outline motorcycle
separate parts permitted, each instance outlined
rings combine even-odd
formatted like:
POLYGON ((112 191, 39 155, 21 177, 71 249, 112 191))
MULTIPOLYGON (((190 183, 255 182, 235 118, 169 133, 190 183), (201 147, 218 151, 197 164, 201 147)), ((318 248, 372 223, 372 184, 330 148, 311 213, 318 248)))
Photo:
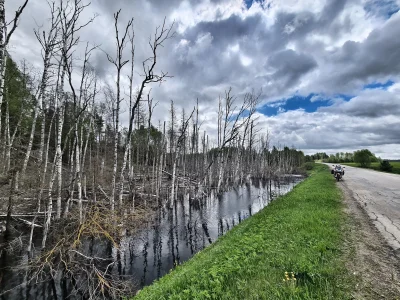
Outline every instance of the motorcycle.
POLYGON ((331 175, 332 173, 337 181, 341 180, 344 175, 344 169, 346 168, 339 165, 331 165, 335 168, 331 170, 331 175))

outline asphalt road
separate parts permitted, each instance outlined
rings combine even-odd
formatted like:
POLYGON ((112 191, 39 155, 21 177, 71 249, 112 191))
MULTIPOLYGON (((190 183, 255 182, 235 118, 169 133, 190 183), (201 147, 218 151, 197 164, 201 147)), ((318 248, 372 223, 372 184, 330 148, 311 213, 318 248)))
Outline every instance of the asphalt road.
POLYGON ((396 250, 400 249, 400 175, 379 172, 371 170, 345 166, 345 174, 342 181, 338 182, 339 185, 343 185, 351 191, 355 200, 358 201, 368 214, 375 225, 387 241, 390 246, 396 250))

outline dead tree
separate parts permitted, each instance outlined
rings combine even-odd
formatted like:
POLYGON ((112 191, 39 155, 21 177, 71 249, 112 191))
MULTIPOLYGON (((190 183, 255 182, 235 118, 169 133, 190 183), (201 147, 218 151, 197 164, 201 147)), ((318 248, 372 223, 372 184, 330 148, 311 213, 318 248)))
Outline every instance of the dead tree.
MULTIPOLYGON (((87 82, 89 75, 89 65, 88 67, 91 52, 97 47, 89 48, 87 44, 84 56, 79 92, 76 91, 72 81, 72 75, 73 71, 71 62, 67 64, 67 70, 69 86, 72 92, 74 119, 74 134, 75 170, 73 179, 76 183, 78 192, 78 197, 79 219, 81 223, 83 220, 82 193, 82 176, 83 162, 82 158, 83 154, 83 134, 79 131, 79 127, 81 124, 81 117, 90 103, 91 103, 91 97, 87 92, 91 87, 92 81, 87 82)), ((65 208, 68 209, 68 201, 65 208)))
POLYGON ((257 105, 259 100, 259 96, 250 96, 252 97, 245 96, 241 105, 237 107, 235 103, 237 99, 231 94, 232 90, 230 89, 224 93, 225 95, 224 99, 220 98, 217 121, 217 132, 218 130, 217 140, 216 157, 211 155, 210 159, 206 158, 208 163, 207 167, 205 169, 201 178, 203 185, 206 185, 207 177, 209 178, 209 182, 211 185, 212 177, 212 172, 211 168, 217 160, 217 170, 216 174, 218 174, 217 183, 216 187, 219 194, 222 190, 222 184, 224 180, 224 172, 226 161, 226 153, 224 152, 228 146, 239 137, 240 133, 249 123, 257 105), (249 114, 245 117, 246 112, 249 114))
MULTIPOLYGON (((128 172, 129 196, 130 201, 132 202, 131 211, 133 212, 135 207, 134 198, 133 170, 133 162, 132 141, 132 137, 130 136, 125 138, 129 139, 126 144, 128 148, 125 149, 124 158, 125 160, 125 155, 127 156, 128 172)), ((132 27, 131 33, 128 32, 129 36, 130 43, 131 49, 131 54, 130 75, 128 76, 129 84, 129 119, 131 119, 132 107, 134 99, 133 90, 133 78, 134 74, 135 52, 134 37, 135 35, 132 27)), ((122 197, 124 181, 124 170, 121 171, 120 178, 120 186, 119 203, 122 203, 122 197)))
MULTIPOLYGON (((63 1, 58 9, 61 15, 61 37, 60 57, 61 71, 60 80, 57 93, 58 113, 57 140, 56 147, 56 166, 57 188, 57 203, 56 218, 60 218, 62 209, 61 199, 62 191, 62 158, 64 150, 61 148, 62 142, 64 119, 65 92, 64 91, 65 80, 67 80, 71 90, 74 106, 74 120, 75 126, 78 121, 80 116, 87 107, 88 103, 78 108, 77 101, 78 97, 72 82, 72 77, 73 61, 72 56, 75 48, 79 43, 80 39, 77 35, 81 29, 92 23, 95 17, 90 18, 89 20, 82 24, 79 23, 79 18, 82 13, 90 4, 83 4, 81 0, 63 1)), ((65 136, 68 138, 74 126, 72 126, 65 136)), ((87 62, 87 56, 88 50, 85 53, 84 66, 87 62)), ((68 204, 65 207, 64 215, 68 214, 68 204)))
MULTIPOLYGON (((40 33, 39 30, 34 30, 35 35, 40 44, 42 48, 43 70, 39 87, 38 91, 36 93, 37 103, 34 109, 34 113, 33 117, 31 130, 24 161, 21 173, 22 180, 24 179, 26 170, 29 160, 33 144, 34 136, 36 129, 36 125, 38 117, 42 115, 43 109, 43 102, 48 84, 49 78, 49 73, 51 65, 51 60, 53 57, 55 49, 59 43, 58 39, 57 41, 59 30, 59 26, 61 19, 61 14, 57 10, 54 3, 49 5, 51 16, 50 28, 48 32, 44 31, 40 33)), ((43 149, 43 141, 41 138, 41 144, 40 149, 43 149)), ((42 130, 44 125, 42 121, 42 130)))
POLYGON ((159 48, 162 47, 166 40, 170 39, 174 35, 172 31, 174 23, 167 27, 166 28, 165 18, 162 27, 157 27, 153 39, 150 38, 149 44, 152 52, 151 56, 144 60, 142 64, 144 75, 135 98, 131 105, 130 114, 129 125, 124 145, 125 152, 120 174, 124 174, 127 163, 128 152, 130 148, 127 144, 131 142, 132 137, 134 122, 136 111, 139 105, 142 100, 143 94, 146 86, 152 83, 161 83, 171 76, 161 71, 159 74, 155 74, 155 69, 157 62, 157 57, 159 48))
MULTIPOLYGON (((114 129, 114 146, 113 169, 110 200, 111 210, 114 211, 116 190, 116 183, 118 160, 118 154, 119 132, 119 120, 121 97, 121 88, 120 84, 122 68, 130 61, 128 60, 123 60, 123 55, 124 49, 126 45, 126 39, 128 35, 128 32, 131 27, 133 22, 133 18, 129 20, 121 36, 120 35, 118 27, 118 21, 121 10, 114 14, 114 24, 116 37, 117 51, 116 58, 112 58, 111 56, 107 54, 107 60, 111 63, 116 67, 117 71, 117 76, 116 87, 117 91, 116 96, 116 105, 115 110, 113 113, 115 118, 114 129)), ((124 162, 126 164, 127 155, 128 151, 125 151, 124 162)))
MULTIPOLYGON (((59 80, 57 94, 56 92, 58 108, 57 136, 55 162, 52 174, 49 181, 49 190, 47 211, 42 242, 42 247, 45 247, 47 236, 51 221, 53 205, 52 202, 52 190, 56 176, 58 180, 56 218, 60 218, 62 207, 61 197, 62 193, 62 158, 64 150, 61 148, 62 140, 62 131, 64 120, 64 88, 66 77, 72 90, 73 98, 76 102, 77 96, 72 83, 72 69, 73 65, 72 56, 73 51, 80 41, 80 37, 77 35, 81 29, 85 27, 93 21, 94 17, 90 19, 85 23, 81 24, 78 23, 81 14, 90 4, 83 4, 81 0, 76 0, 66 1, 62 0, 56 11, 60 16, 60 22, 58 27, 60 32, 60 58, 61 74, 59 80)), ((86 107, 81 107, 78 112, 75 111, 74 119, 77 120, 86 107)), ((72 126, 66 136, 67 139, 74 127, 72 126)))
POLYGON ((175 200, 175 187, 177 163, 179 158, 180 153, 184 145, 186 137, 186 133, 188 126, 189 123, 192 117, 195 110, 194 108, 189 117, 185 121, 184 114, 183 114, 182 118, 182 125, 180 129, 180 134, 176 140, 176 142, 173 148, 174 148, 174 152, 172 158, 172 180, 171 184, 170 203, 170 207, 171 209, 173 205, 175 200))
POLYGON ((239 108, 235 106, 235 102, 236 98, 231 95, 231 88, 226 93, 225 91, 224 105, 220 104, 219 117, 219 145, 218 149, 219 167, 217 189, 218 192, 221 192, 222 184, 224 177, 224 169, 226 161, 225 153, 223 151, 226 146, 230 145, 231 142, 237 138, 240 132, 240 129, 247 125, 248 119, 242 120, 243 115, 250 107, 250 102, 245 99, 242 104, 239 108))

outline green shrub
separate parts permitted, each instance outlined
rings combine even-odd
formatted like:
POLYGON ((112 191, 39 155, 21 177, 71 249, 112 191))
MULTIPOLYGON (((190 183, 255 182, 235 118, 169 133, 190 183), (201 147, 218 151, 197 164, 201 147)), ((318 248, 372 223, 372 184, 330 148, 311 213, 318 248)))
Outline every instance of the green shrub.
POLYGON ((380 166, 380 170, 383 171, 388 172, 392 172, 393 168, 393 167, 388 160, 383 160, 382 162, 381 160, 380 166))
POLYGON ((304 164, 304 168, 307 170, 312 170, 314 167, 315 163, 313 162, 307 162, 304 164))
POLYGON ((373 157, 373 154, 367 149, 363 149, 354 152, 354 162, 358 163, 360 167, 368 168, 371 164, 371 157, 373 157))

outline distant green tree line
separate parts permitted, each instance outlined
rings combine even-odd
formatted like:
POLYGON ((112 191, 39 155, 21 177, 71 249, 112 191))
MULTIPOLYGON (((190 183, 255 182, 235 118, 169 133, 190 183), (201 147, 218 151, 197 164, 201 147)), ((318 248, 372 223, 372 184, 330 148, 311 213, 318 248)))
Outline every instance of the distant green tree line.
POLYGON ((388 160, 384 160, 377 156, 368 149, 363 149, 352 152, 354 153, 346 152, 339 152, 335 154, 328 155, 325 153, 318 153, 311 155, 305 155, 305 162, 311 162, 317 160, 321 160, 326 163, 338 164, 339 163, 354 163, 361 167, 370 168, 372 163, 379 163, 379 166, 374 166, 374 168, 378 168, 379 170, 388 172, 392 172, 393 167, 388 160))

